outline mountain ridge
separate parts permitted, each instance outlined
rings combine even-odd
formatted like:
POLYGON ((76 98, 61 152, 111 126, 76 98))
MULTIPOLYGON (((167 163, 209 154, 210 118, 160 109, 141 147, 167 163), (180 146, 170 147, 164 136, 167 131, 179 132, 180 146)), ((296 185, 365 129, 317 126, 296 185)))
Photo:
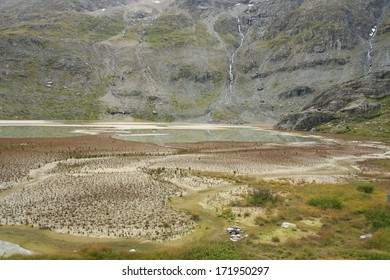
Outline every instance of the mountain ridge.
POLYGON ((360 121, 369 115, 353 115, 356 110, 345 110, 353 103, 373 106, 375 113, 370 118, 387 113, 388 95, 388 78, 378 79, 377 75, 387 77, 390 70, 389 0, 352 1, 294 0, 283 1, 255 0, 250 1, 188 0, 137 1, 133 0, 92 0, 52 1, 0 0, 0 97, 2 105, 1 118, 79 119, 112 118, 132 118, 159 121, 188 120, 203 122, 264 122, 275 124, 277 128, 309 130, 331 120, 344 123, 360 121), (335 96, 352 90, 357 91, 369 86, 383 92, 381 99, 353 93, 343 107, 334 110, 324 103, 319 105, 318 100, 332 92, 335 96), (316 110, 315 121, 301 121, 306 118, 312 118, 316 110), (349 88, 344 83, 356 84, 349 88), (373 81, 381 85, 375 87, 373 81))

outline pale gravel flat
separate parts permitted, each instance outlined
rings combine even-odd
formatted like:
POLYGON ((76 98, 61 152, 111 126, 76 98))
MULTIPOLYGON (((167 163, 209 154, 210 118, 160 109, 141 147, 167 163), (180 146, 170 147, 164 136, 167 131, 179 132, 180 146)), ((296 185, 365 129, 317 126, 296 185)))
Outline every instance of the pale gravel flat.
POLYGON ((35 253, 31 251, 23 248, 20 245, 4 241, 0 240, 0 258, 6 258, 16 254, 25 255, 31 255, 35 253))

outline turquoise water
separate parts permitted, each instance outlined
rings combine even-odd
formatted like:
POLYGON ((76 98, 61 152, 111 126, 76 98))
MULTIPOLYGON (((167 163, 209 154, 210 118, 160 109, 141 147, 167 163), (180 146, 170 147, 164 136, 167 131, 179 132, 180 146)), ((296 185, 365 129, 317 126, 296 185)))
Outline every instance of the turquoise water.
POLYGON ((305 137, 294 134, 290 134, 269 130, 265 130, 255 126, 233 126, 190 124, 139 123, 77 123, 33 122, 24 121, 19 123, 2 121, 0 124, 0 138, 27 138, 50 137, 64 137, 91 134, 111 133, 114 138, 130 141, 136 141, 160 144, 184 142, 223 141, 245 141, 268 142, 280 143, 318 141, 313 137, 305 137))

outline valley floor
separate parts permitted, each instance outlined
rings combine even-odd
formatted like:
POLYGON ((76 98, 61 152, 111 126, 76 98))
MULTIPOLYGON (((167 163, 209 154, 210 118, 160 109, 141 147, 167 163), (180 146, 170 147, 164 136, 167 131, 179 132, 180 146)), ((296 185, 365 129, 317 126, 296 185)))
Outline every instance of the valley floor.
POLYGON ((57 138, 0 139, 1 166, 0 199, 0 240, 16 243, 38 254, 24 258, 164 258, 183 258, 304 259, 341 258, 345 259, 374 258, 390 258, 390 248, 381 245, 389 240, 389 203, 385 200, 390 179, 390 148, 379 143, 335 139, 331 141, 281 144, 257 142, 207 142, 158 145, 125 141, 112 138, 110 134, 86 136, 57 138), (231 242, 225 228, 238 224, 245 232, 239 242, 231 242), (373 186, 373 192, 365 192, 357 187, 363 184, 373 186), (280 227, 285 221, 294 224, 289 228, 280 227), (360 239, 364 234, 373 234, 372 238, 360 239))

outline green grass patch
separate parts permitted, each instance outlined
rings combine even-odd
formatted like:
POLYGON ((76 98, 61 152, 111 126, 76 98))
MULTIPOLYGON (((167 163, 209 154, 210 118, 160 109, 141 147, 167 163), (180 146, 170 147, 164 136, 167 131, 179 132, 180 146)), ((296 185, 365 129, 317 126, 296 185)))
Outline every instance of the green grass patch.
POLYGON ((81 254, 83 259, 98 260, 112 260, 119 259, 119 255, 118 251, 106 246, 86 246, 88 247, 83 247, 81 250, 81 254))
POLYGON ((221 109, 213 111, 211 115, 213 120, 220 121, 230 121, 238 118, 238 115, 235 113, 231 111, 225 110, 219 110, 221 109))
POLYGON ((374 189, 374 185, 366 183, 362 184, 360 184, 357 186, 357 190, 361 192, 368 193, 368 194, 373 193, 374 189))
POLYGON ((0 119, 13 119, 17 118, 24 119, 81 119, 88 120, 98 118, 100 111, 100 103, 98 100, 98 95, 90 93, 83 93, 72 91, 52 90, 32 91, 14 91, 12 94, 7 88, 3 91, 0 88, 0 93, 4 92, 0 96, 0 104, 4 104, 0 113, 0 119))
POLYGON ((184 100, 181 96, 180 94, 175 92, 176 93, 169 93, 168 95, 170 103, 174 109, 175 113, 179 114, 191 109, 194 104, 188 100, 184 100))
POLYGON ((390 206, 386 205, 377 209, 368 211, 366 212, 366 216, 367 220, 371 222, 374 228, 374 229, 385 228, 389 228, 390 226, 390 206))
POLYGON ((233 221, 235 220, 236 216, 232 211, 232 209, 230 208, 223 210, 221 214, 218 216, 232 222, 233 221))
POLYGON ((194 34, 196 38, 195 45, 198 47, 211 47, 215 46, 218 42, 218 40, 209 33, 208 32, 206 25, 202 23, 196 23, 195 28, 195 34, 194 34))
POLYGON ((272 206, 276 205, 279 200, 278 196, 274 191, 267 187, 263 186, 252 186, 250 189, 249 194, 245 198, 246 201, 248 206, 263 206, 268 205, 268 206, 272 205, 272 206))
POLYGON ((148 31, 146 38, 149 45, 157 47, 176 46, 180 46, 191 45, 195 42, 193 26, 193 22, 191 18, 184 14, 167 14, 159 17, 153 24, 148 31))
POLYGON ((378 250, 357 249, 350 249, 346 250, 341 250, 335 255, 339 258, 351 259, 360 260, 390 260, 390 253, 385 252, 378 250))
POLYGON ((272 39, 266 40, 261 41, 261 46, 266 49, 271 49, 275 48, 280 47, 288 43, 290 39, 286 36, 284 32, 278 32, 272 39))
POLYGON ((220 93, 212 90, 211 91, 205 92, 203 96, 196 97, 194 101, 196 106, 200 108, 206 108, 215 101, 216 101, 220 93))
POLYGON ((367 247, 370 249, 382 250, 388 252, 386 253, 390 253, 390 227, 386 227, 388 228, 382 228, 375 232, 372 238, 367 241, 367 247))
POLYGON ((216 21, 214 25, 214 29, 219 35, 227 44, 231 45, 235 48, 239 47, 240 42, 239 37, 240 35, 238 31, 237 23, 237 19, 232 17, 226 17, 220 16, 216 21))
POLYGON ((236 245, 229 241, 222 241, 218 242, 209 242, 209 244, 205 244, 191 248, 183 253, 183 259, 209 260, 234 260, 241 259, 242 255, 239 251, 236 245))
POLYGON ((307 203, 311 206, 318 207, 325 210, 330 209, 342 209, 343 207, 343 205, 340 199, 336 197, 335 197, 319 196, 321 197, 317 197, 310 199, 307 203))
POLYGON ((28 18, 21 22, 6 27, 0 30, 0 34, 11 34, 17 36, 22 36, 26 35, 36 37, 41 37, 47 39, 62 39, 66 38, 73 39, 77 39, 88 42, 95 42, 109 38, 119 33, 124 27, 123 16, 115 16, 111 17, 105 16, 98 17, 76 12, 58 12, 56 13, 43 13, 37 16, 25 16, 28 18))

